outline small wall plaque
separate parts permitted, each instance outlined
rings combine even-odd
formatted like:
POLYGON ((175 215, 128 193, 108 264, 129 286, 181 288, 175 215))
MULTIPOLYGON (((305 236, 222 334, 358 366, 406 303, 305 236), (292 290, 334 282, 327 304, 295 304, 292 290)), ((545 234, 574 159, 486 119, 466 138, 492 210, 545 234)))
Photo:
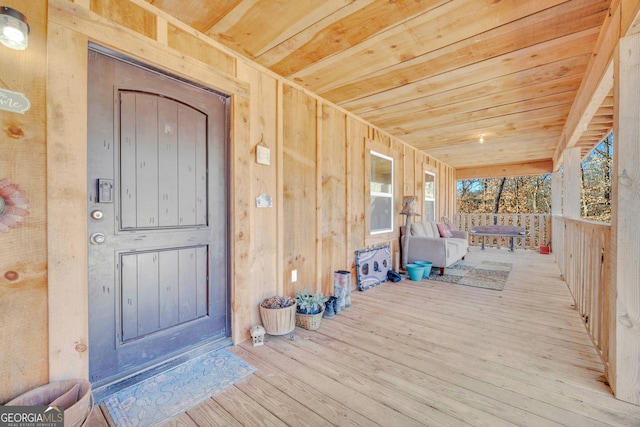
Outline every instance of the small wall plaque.
POLYGON ((270 165, 270 150, 266 145, 260 144, 256 146, 256 159, 257 163, 265 165, 270 165))
POLYGON ((271 198, 268 194, 264 193, 259 195, 256 199, 256 206, 259 208, 268 208, 272 207, 272 200, 271 198))
POLYGON ((31 104, 24 94, 15 92, 0 88, 0 110, 3 110, 23 114, 30 109, 31 104))

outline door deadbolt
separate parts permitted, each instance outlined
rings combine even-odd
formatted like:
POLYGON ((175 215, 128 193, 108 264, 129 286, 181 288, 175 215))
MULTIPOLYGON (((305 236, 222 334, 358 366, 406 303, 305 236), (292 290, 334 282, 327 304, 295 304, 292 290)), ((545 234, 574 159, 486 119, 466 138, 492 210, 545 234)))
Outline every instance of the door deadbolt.
POLYGON ((99 221, 103 219, 104 215, 102 211, 98 210, 94 210, 91 214, 91 218, 97 221, 99 221))
POLYGON ((93 233, 90 237, 91 242, 94 244, 101 244, 105 242, 106 238, 106 236, 102 233, 93 233))

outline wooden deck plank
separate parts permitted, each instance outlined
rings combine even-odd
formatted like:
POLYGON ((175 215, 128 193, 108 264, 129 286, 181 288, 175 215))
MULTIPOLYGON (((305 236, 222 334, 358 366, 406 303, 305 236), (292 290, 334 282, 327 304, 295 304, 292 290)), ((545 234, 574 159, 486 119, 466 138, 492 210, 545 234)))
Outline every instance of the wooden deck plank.
POLYGON ((470 424, 474 425, 480 422, 490 422, 491 426, 510 425, 502 419, 468 405, 464 401, 473 398, 482 398, 481 394, 471 397, 471 393, 466 393, 462 390, 457 391, 453 397, 444 393, 442 387, 434 387, 434 378, 422 375, 413 371, 406 375, 407 370, 402 366, 370 352, 364 352, 352 346, 346 346, 326 335, 307 331, 300 331, 304 339, 290 343, 315 354, 314 361, 325 360, 324 364, 320 365, 331 375, 353 375, 357 378, 367 378, 369 383, 374 383, 373 391, 385 388, 392 390, 397 390, 402 395, 398 398, 408 404, 422 403, 460 420, 456 425, 470 424), (465 399, 458 399, 461 394, 465 394, 465 399), (366 362, 353 364, 354 360, 366 362), (430 389, 423 386, 429 383, 430 389))
POLYGON ((453 328, 457 327, 474 332, 478 329, 486 331, 497 332, 509 335, 517 334, 524 337, 535 337, 537 341, 541 341, 564 346, 568 345, 572 345, 578 348, 582 348, 587 347, 586 351, 590 351, 588 337, 573 334, 569 331, 563 330, 553 327, 541 327, 533 323, 528 323, 524 321, 514 321, 508 318, 499 318, 495 316, 486 317, 482 317, 468 309, 461 307, 450 307, 443 303, 436 302, 437 307, 430 308, 434 320, 429 323, 429 326, 434 326, 438 324, 443 324, 453 328), (483 324, 478 324, 479 317, 483 320, 483 324))
POLYGON ((551 256, 540 255, 532 251, 480 250, 473 248, 468 259, 512 262, 514 266, 505 289, 501 292, 438 282, 414 282, 386 283, 367 291, 352 293, 352 306, 331 319, 323 319, 320 329, 312 331, 296 328, 294 341, 281 337, 273 337, 263 346, 254 347, 246 342, 229 350, 258 368, 254 374, 188 412, 188 416, 198 426, 229 425, 385 425, 559 426, 639 426, 640 408, 615 399, 602 374, 603 369, 586 333, 579 314, 572 308, 573 301, 551 256))
MULTIPOLYGON (((566 400, 561 412, 554 407, 557 399, 562 399, 561 395, 557 396, 550 394, 548 390, 537 390, 527 382, 511 378, 500 360, 494 360, 491 356, 469 353, 460 358, 456 353, 463 347, 455 346, 438 348, 435 344, 424 348, 416 347, 417 351, 415 356, 406 353, 410 349, 397 342, 385 348, 380 348, 380 353, 397 352, 388 354, 391 359, 402 359, 404 365, 416 370, 421 370, 422 366, 429 365, 428 372, 437 371, 432 375, 444 381, 451 381, 452 383, 479 393, 485 392, 494 399, 505 404, 511 405, 533 414, 541 414, 555 422, 560 423, 568 416, 576 423, 568 425, 598 425, 595 421, 583 417, 582 412, 590 408, 580 405, 578 400, 566 400), (475 363, 474 357, 487 363, 475 363), (574 413, 567 415, 567 410, 574 413)), ((519 423, 534 425, 541 425, 541 420, 536 420, 527 424, 526 417, 519 417, 519 423)), ((358 334, 344 336, 352 344, 358 340, 358 334)), ((535 371, 529 371, 528 376, 536 375, 535 371)), ((507 354, 504 359, 508 359, 512 356, 507 354)), ((495 357, 501 360, 502 354, 495 357)))
MULTIPOLYGON (((446 293, 451 292, 455 297, 455 290, 449 290, 448 288, 460 286, 438 282, 422 281, 418 285, 414 284, 404 288, 388 291, 398 293, 397 300, 404 295, 410 295, 416 290, 422 288, 429 288, 428 299, 433 303, 429 310, 434 310, 444 314, 449 313, 452 318, 474 318, 481 316, 496 325, 502 324, 524 330, 530 330, 534 326, 533 332, 542 331, 546 332, 553 331, 559 331, 561 337, 572 338, 581 343, 584 339, 580 318, 574 318, 574 310, 568 305, 561 307, 556 307, 555 313, 535 313, 531 307, 525 306, 519 306, 511 301, 507 294, 491 295, 485 295, 480 299, 476 299, 473 294, 459 294, 466 300, 457 302, 452 301, 446 293), (488 310, 492 311, 492 316, 485 316, 488 310), (498 298, 494 301, 487 300, 492 297, 498 298), (541 317, 545 321, 540 321, 541 317)), ((534 303, 550 305, 547 300, 539 300, 534 303)))
POLYGON ((317 414, 309 410, 304 410, 301 403, 277 389, 271 389, 266 381, 257 376, 251 376, 236 385, 241 390, 253 399, 259 402, 271 412, 275 414, 284 421, 290 425, 316 427, 333 425, 317 414))
POLYGON ((216 402, 243 425, 280 426, 288 425, 267 410, 257 402, 235 387, 231 387, 211 398, 216 402))
POLYGON ((470 425, 458 417, 447 414, 427 402, 412 401, 403 390, 384 386, 374 379, 366 372, 358 371, 354 365, 352 359, 343 359, 340 354, 334 354, 334 358, 329 357, 330 350, 315 347, 315 352, 312 345, 306 342, 301 345, 295 345, 295 341, 279 341, 274 345, 274 349, 283 355, 294 360, 302 360, 321 375, 331 378, 343 386, 350 388, 354 391, 353 395, 366 396, 379 403, 408 416, 422 425, 470 425))
MULTIPOLYGON (((499 375, 499 366, 492 372, 471 370, 467 365, 476 357, 484 358, 470 354, 465 355, 466 363, 455 362, 453 357, 461 348, 457 346, 434 352, 435 345, 421 347, 419 338, 414 336, 415 346, 374 334, 368 334, 365 338, 361 338, 363 334, 351 330, 336 322, 333 327, 340 333, 340 340, 351 345, 355 345, 370 352, 378 352, 393 360, 400 360, 403 366, 416 371, 427 373, 458 386, 480 393, 486 393, 502 405, 509 405, 527 412, 529 417, 533 417, 540 413, 542 417, 557 423, 566 423, 567 411, 558 411, 556 407, 534 399, 530 397, 519 388, 515 391, 504 387, 505 379, 499 375)), ((572 419, 577 420, 571 425, 582 426, 587 425, 579 414, 571 414, 572 419)), ((522 417, 519 422, 523 425, 543 425, 541 418, 527 423, 526 417, 522 417)), ((526 384, 522 388, 526 389, 526 384)))
MULTIPOLYGON (((399 327, 408 323, 427 329, 423 332, 434 342, 444 342, 452 340, 464 340, 468 346, 468 351, 477 350, 486 351, 499 350, 503 348, 507 348, 516 353, 523 353, 523 358, 534 352, 540 353, 541 357, 548 358, 550 362, 567 363, 565 354, 560 346, 530 340, 530 337, 522 337, 513 334, 497 332, 493 328, 489 330, 484 323, 472 325, 466 324, 461 325, 448 319, 444 321, 435 316, 431 313, 427 315, 410 315, 399 313, 383 320, 374 319, 375 324, 388 327, 392 325, 399 327), (474 341, 473 337, 482 338, 482 341, 474 341), (422 322, 428 322, 425 327, 422 322)), ((602 364, 596 354, 589 347, 583 346, 577 352, 577 357, 571 364, 581 363, 581 367, 598 371, 602 371, 602 364)), ((364 321, 371 326, 371 322, 366 317, 369 312, 356 308, 353 313, 356 317, 349 319, 357 324, 364 321)), ((385 303, 379 302, 371 305, 371 307, 381 309, 385 306, 385 303)), ((407 305, 412 308, 417 308, 413 305, 407 305)), ((518 334, 518 330, 513 331, 518 334)))
POLYGON ((352 410, 343 403, 307 385, 304 378, 298 378, 289 374, 287 370, 283 371, 274 367, 267 358, 263 357, 258 349, 253 349, 244 345, 231 349, 234 353, 251 363, 258 369, 255 375, 265 380, 270 386, 270 390, 276 389, 295 399, 302 405, 302 409, 320 414, 333 425, 366 425, 372 421, 352 410))
POLYGON ((218 403, 213 399, 208 399, 199 405, 187 411, 187 413, 198 426, 223 427, 240 427, 243 425, 237 420, 218 403))
POLYGON ((267 356, 272 364, 280 369, 285 370, 293 376, 300 378, 305 378, 308 385, 323 393, 331 396, 339 402, 343 402, 354 411, 368 419, 366 424, 373 425, 383 420, 394 425, 411 426, 418 426, 423 425, 410 417, 391 408, 370 397, 356 393, 348 386, 317 371, 313 365, 309 365, 306 361, 292 359, 276 351, 270 347, 260 349, 260 353, 267 356))
POLYGON ((190 416, 185 413, 183 413, 178 416, 170 420, 163 425, 166 427, 198 427, 198 424, 195 423, 192 418, 188 417, 190 416))

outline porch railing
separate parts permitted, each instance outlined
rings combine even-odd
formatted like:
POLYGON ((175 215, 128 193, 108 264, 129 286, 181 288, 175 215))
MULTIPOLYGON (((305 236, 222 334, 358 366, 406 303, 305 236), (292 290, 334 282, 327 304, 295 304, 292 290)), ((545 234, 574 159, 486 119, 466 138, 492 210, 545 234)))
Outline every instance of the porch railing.
POLYGON ((560 216, 553 216, 553 250, 556 255, 557 262, 575 302, 575 306, 581 316, 594 345, 605 367, 605 376, 609 377, 609 327, 611 323, 609 302, 610 298, 609 255, 611 227, 607 224, 583 220, 571 219, 560 216))
MULTIPOLYGON (((539 249, 540 245, 549 243, 551 240, 551 215, 547 214, 460 214, 456 216, 456 223, 459 229, 469 231, 477 226, 496 225, 516 226, 525 228, 525 236, 514 238, 514 247, 524 249, 539 249)), ((494 247, 510 247, 510 238, 506 237, 495 237, 485 236, 485 246, 494 247)), ((470 236, 470 245, 481 245, 482 237, 470 236)))

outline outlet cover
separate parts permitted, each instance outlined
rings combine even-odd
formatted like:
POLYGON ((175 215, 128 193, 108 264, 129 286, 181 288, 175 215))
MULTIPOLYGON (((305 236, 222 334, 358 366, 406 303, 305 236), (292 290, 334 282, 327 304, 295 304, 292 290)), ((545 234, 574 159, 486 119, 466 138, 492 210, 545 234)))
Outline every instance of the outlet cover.
POLYGON ((296 282, 297 280, 297 270, 292 270, 291 275, 291 280, 292 282, 296 282))

